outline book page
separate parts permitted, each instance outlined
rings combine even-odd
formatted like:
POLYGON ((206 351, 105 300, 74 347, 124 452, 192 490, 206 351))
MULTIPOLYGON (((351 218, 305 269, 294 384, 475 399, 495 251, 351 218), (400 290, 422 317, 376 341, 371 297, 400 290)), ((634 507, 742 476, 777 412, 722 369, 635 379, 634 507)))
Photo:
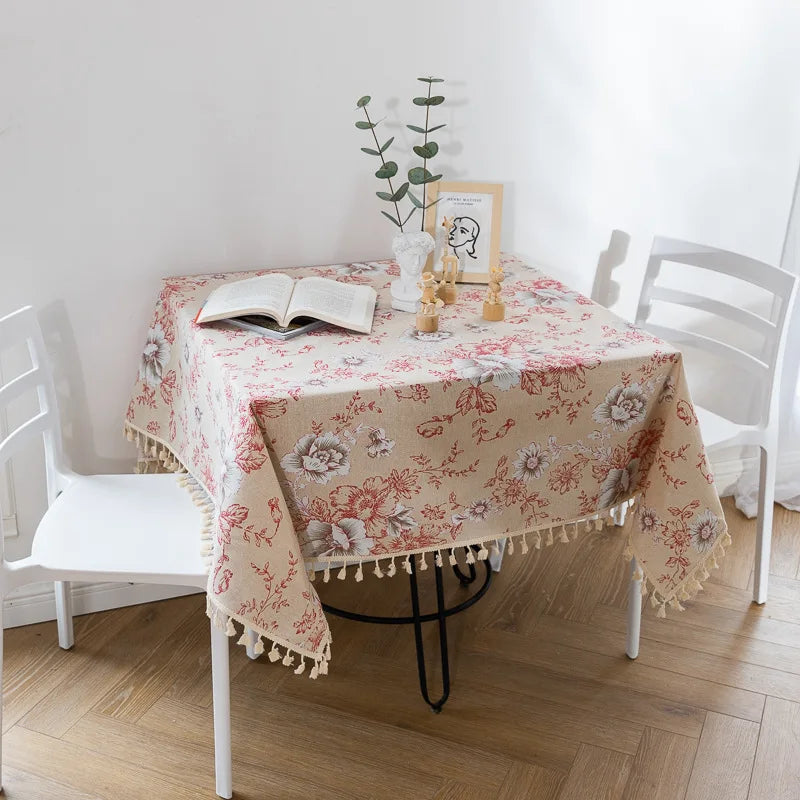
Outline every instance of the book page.
POLYGON ((283 273, 274 273, 267 275, 226 284, 219 287, 210 294, 196 320, 201 323, 249 314, 262 314, 273 317, 284 325, 284 317, 289 304, 295 280, 283 273))
POLYGON ((371 331, 376 295, 375 290, 368 286, 347 284, 325 278, 309 277, 297 281, 287 314, 287 321, 298 315, 310 316, 354 330, 367 333, 371 331))

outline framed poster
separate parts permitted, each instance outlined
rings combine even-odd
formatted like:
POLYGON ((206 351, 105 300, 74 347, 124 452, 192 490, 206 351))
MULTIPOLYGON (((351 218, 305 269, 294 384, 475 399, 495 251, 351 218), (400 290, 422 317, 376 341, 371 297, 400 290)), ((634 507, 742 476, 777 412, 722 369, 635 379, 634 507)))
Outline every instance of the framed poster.
POLYGON ((455 254, 459 260, 458 283, 489 283, 489 266, 499 266, 499 260, 503 185, 497 184, 440 181, 428 184, 426 202, 439 201, 426 210, 425 229, 434 239, 435 247, 426 264, 426 270, 434 272, 437 278, 441 278, 441 257, 447 252, 455 254), (454 222, 449 232, 443 227, 444 217, 454 222))

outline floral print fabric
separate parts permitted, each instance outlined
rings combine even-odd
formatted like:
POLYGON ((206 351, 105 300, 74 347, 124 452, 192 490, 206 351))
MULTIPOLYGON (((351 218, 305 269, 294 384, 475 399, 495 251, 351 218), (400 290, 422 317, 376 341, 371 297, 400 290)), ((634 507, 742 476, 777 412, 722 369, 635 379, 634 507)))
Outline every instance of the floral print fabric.
POLYGON ((431 552, 450 556, 453 547, 511 538, 522 549, 581 534, 618 504, 638 498, 626 535, 657 605, 678 604, 696 591, 728 537, 685 382, 680 353, 547 276, 506 255, 505 322, 487 323, 480 316, 486 287, 460 286, 458 302, 443 309, 438 333, 417 333, 413 315, 391 310, 388 286, 399 270, 391 261, 291 270, 294 276, 316 275, 374 286, 380 296, 370 336, 327 327, 283 343, 220 323, 202 327, 193 322, 206 296, 223 282, 251 277, 252 273, 165 278, 147 337, 127 417, 128 429, 139 441, 168 448, 170 462, 184 467, 209 498, 211 546, 208 594, 211 610, 242 623, 288 650, 319 663, 331 639, 317 594, 305 568, 351 566, 358 581, 366 563, 380 575, 396 572, 394 558, 431 552))

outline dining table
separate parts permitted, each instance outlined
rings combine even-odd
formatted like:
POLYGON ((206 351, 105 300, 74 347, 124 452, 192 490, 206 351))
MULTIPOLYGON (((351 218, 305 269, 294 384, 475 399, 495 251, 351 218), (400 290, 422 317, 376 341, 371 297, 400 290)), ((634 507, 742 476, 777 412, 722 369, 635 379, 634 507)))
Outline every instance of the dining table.
POLYGON ((223 284, 273 272, 267 269, 163 278, 155 304, 125 420, 126 435, 138 445, 140 471, 172 470, 205 513, 198 540, 208 567, 207 612, 218 625, 256 651, 314 678, 328 672, 332 636, 314 581, 363 580, 367 571, 380 579, 433 566, 471 564, 503 549, 507 558, 523 558, 529 550, 569 545, 576 537, 591 536, 627 509, 625 551, 660 617, 695 595, 730 541, 688 390, 681 353, 518 257, 502 253, 504 320, 488 323, 481 315, 487 287, 477 284, 460 285, 456 302, 442 308, 438 332, 418 332, 414 314, 392 310, 389 286, 400 270, 394 261, 370 261, 285 269, 293 277, 317 276, 374 287, 378 296, 371 333, 361 334, 328 325, 284 342, 221 322, 198 326, 195 319, 208 294, 223 284))

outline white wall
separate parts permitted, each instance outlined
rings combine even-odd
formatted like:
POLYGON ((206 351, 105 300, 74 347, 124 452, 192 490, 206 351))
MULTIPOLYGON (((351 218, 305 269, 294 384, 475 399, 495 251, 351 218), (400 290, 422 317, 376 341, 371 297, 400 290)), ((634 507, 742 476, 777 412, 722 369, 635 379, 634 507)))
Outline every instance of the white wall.
MULTIPOLYGON (((448 178, 500 181, 507 186, 503 244, 588 292, 599 255, 614 227, 632 234, 627 263, 615 275, 625 283, 619 308, 630 314, 651 237, 655 231, 735 249, 772 262, 778 259, 800 147, 797 76, 800 72, 800 7, 795 2, 632 2, 543 0, 379 3, 354 0, 304 2, 180 0, 4 0, 0 20, 0 314, 28 301, 43 309, 47 326, 62 330, 58 351, 72 424, 68 449, 78 470, 127 470, 134 455, 119 430, 160 275, 266 265, 306 264, 389 256, 390 224, 379 216, 371 160, 359 152, 364 136, 353 127, 355 98, 370 92, 389 119, 409 121, 418 75, 446 76, 442 165, 448 178)), ((23 480, 23 533, 28 533, 41 502, 23 480)))

